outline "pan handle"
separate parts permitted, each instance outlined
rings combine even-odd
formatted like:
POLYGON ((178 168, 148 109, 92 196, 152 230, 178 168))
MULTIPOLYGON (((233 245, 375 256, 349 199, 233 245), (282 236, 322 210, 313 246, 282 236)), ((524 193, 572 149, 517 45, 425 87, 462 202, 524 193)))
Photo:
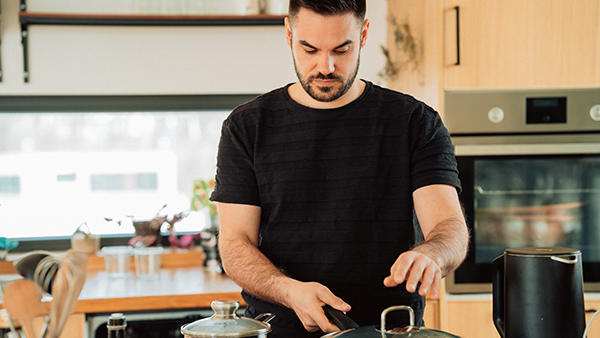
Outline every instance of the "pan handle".
POLYGON ((328 319, 334 324, 342 331, 354 328, 358 328, 360 326, 352 320, 349 316, 342 312, 333 308, 328 305, 324 305, 323 309, 328 319))

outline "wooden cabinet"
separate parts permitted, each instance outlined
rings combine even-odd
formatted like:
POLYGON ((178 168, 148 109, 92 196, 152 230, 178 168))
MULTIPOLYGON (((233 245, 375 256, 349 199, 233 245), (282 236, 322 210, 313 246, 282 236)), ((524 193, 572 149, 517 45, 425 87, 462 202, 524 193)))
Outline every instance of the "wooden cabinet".
MULTIPOLYGON (((478 295, 451 295, 446 297, 443 302, 442 308, 440 313, 443 318, 443 324, 441 329, 450 333, 466 338, 477 338, 481 337, 494 338, 500 337, 493 323, 492 308, 492 298, 491 294, 480 294, 478 295)), ((596 294, 586 294, 585 300, 586 318, 586 325, 588 324, 595 311, 600 309, 600 295, 596 294)), ((600 315, 598 315, 591 324, 588 333, 588 337, 600 337, 600 315)))
POLYGON ((427 299, 423 318, 425 323, 425 327, 432 329, 440 329, 439 314, 439 301, 435 300, 427 299))
POLYGON ((447 296, 442 306, 441 315, 443 318, 442 330, 464 338, 478 338, 482 337, 491 338, 498 338, 500 337, 493 323, 492 316, 492 299, 491 294, 483 294, 481 295, 473 295, 447 296))
POLYGON ((558 0, 445 0, 445 37, 445 88, 449 90, 461 89, 500 88, 526 88, 571 87, 600 85, 600 3, 596 0, 566 1, 558 0), (460 64, 456 65, 457 47, 457 30, 456 7, 459 11, 459 30, 460 64))
MULTIPOLYGON (((432 95, 428 103, 439 104, 442 90, 551 88, 580 87, 600 87, 600 2, 596 0, 569 1, 555 0, 396 0, 389 2, 389 13, 400 23, 407 22, 416 38, 420 55, 419 70, 413 74, 402 74, 395 80, 389 81, 388 85, 392 88, 415 94, 426 93, 425 102, 432 95)), ((388 46, 393 60, 401 58, 402 50, 393 48, 394 34, 388 34, 388 46)))
POLYGON ((586 308, 586 327, 589 323, 589 328, 587 337, 591 338, 596 337, 600 337, 600 314, 595 317, 593 322, 590 323, 590 321, 596 311, 600 309, 600 295, 595 294, 592 296, 588 296, 585 301, 586 305, 585 310, 586 308))

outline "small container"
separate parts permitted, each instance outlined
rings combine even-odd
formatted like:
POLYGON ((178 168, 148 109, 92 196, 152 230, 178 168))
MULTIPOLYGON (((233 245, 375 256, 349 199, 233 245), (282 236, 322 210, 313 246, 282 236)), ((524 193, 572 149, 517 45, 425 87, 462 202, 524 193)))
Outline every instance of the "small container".
POLYGON ((164 250, 162 247, 144 247, 134 249, 134 258, 136 275, 142 279, 155 279, 159 277, 159 275, 161 264, 161 256, 164 250))
POLYGON ((114 246, 110 247, 103 247, 101 251, 103 256, 104 256, 106 272, 113 278, 123 278, 129 275, 131 271, 131 259, 133 252, 133 248, 129 246, 114 246))
POLYGON ((78 233, 71 236, 71 248, 76 251, 86 254, 91 254, 96 253, 99 249, 100 243, 100 239, 98 236, 90 234, 78 233))
POLYGON ((125 316, 121 313, 114 313, 107 319, 107 324, 108 338, 126 338, 126 328, 127 324, 125 316))
POLYGON ((267 14, 274 15, 287 15, 288 13, 288 5, 289 1, 287 0, 267 0, 267 3, 266 8, 267 14))

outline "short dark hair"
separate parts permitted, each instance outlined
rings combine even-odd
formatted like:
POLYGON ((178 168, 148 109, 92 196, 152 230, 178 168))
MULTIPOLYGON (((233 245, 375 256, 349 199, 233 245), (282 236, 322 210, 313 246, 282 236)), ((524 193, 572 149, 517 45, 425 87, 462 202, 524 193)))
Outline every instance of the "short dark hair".
POLYGON ((289 5, 289 16, 291 20, 296 15, 297 15, 301 8, 307 9, 324 16, 330 16, 349 13, 350 12, 354 13, 355 16, 362 21, 364 20, 366 12, 366 0, 290 0, 289 5))

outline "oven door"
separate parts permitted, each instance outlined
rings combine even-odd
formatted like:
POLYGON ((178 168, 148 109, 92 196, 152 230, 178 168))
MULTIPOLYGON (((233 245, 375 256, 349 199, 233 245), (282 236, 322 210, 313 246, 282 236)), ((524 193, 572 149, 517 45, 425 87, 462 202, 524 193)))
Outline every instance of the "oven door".
POLYGON ((472 237, 468 256, 464 264, 446 279, 447 291, 451 293, 492 292, 492 263, 506 248, 547 246, 576 248, 582 251, 585 291, 600 291, 600 134, 590 134, 567 134, 453 137, 463 191, 461 195, 472 237))

